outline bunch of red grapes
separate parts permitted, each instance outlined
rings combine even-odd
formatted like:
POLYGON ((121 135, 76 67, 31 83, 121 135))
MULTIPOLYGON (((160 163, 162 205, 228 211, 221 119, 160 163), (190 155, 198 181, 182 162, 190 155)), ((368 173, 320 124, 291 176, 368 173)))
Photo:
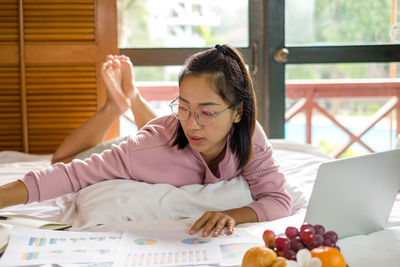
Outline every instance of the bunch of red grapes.
POLYGON ((290 226, 286 228, 285 233, 286 237, 282 236, 276 237, 274 232, 270 230, 264 231, 263 236, 265 246, 275 250, 279 256, 281 256, 289 260, 296 260, 296 255, 297 251, 305 248, 311 250, 317 247, 323 246, 327 246, 336 248, 340 250, 336 243, 338 239, 338 235, 333 231, 329 231, 325 232, 325 228, 321 225, 304 224, 298 229, 295 227, 290 226))

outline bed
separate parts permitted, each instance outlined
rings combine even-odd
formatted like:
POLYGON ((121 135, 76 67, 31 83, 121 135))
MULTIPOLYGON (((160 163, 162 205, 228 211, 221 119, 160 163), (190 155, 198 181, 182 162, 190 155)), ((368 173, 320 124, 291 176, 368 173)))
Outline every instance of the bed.
MULTIPOLYGON (((179 189, 166 185, 152 185, 130 181, 118 180, 104 182, 88 187, 76 194, 70 194, 39 203, 10 207, 6 209, 0 210, 0 215, 5 212, 13 212, 42 218, 54 221, 62 221, 70 223, 74 231, 123 231, 127 229, 143 230, 148 229, 179 229, 187 231, 196 218, 205 210, 215 207, 225 208, 236 207, 251 202, 251 197, 246 183, 242 177, 238 177, 227 182, 204 186, 198 185, 187 186, 179 189), (148 200, 145 205, 139 200, 144 198, 148 200), (184 206, 175 204, 184 202, 189 204, 184 206), (132 190, 138 193, 132 196, 132 190), (229 190, 229 194, 221 194, 229 190)), ((287 226, 298 226, 302 224, 318 167, 322 162, 334 160, 311 145, 296 143, 279 139, 271 140, 275 155, 281 166, 281 170, 285 173, 287 181, 287 189, 293 200, 293 210, 291 216, 274 221, 238 225, 237 228, 243 229, 256 236, 261 237, 264 230, 269 229, 273 230, 277 233, 282 233, 287 226)), ((400 195, 398 195, 394 204, 386 229, 367 235, 349 237, 338 241, 349 267, 389 266, 399 266, 400 260, 400 195)), ((0 156, 0 184, 4 184, 18 179, 28 171, 45 167, 50 164, 51 155, 34 155, 10 151, 1 151, 0 156)))

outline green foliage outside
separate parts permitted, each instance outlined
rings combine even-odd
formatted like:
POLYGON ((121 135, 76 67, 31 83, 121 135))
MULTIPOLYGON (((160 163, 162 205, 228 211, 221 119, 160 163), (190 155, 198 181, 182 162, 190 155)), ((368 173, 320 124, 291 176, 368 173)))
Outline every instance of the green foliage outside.
MULTIPOLYGON (((391 43, 390 29, 391 19, 392 1, 386 0, 365 0, 359 1, 337 0, 309 0, 305 2, 314 2, 313 11, 306 11, 301 15, 292 14, 294 16, 312 16, 311 24, 303 25, 312 33, 302 38, 303 31, 290 31, 291 36, 286 36, 287 42, 296 44, 329 45, 350 45, 391 43), (295 40, 302 40, 300 43, 295 40)), ((290 66, 287 73, 287 79, 322 79, 345 78, 353 79, 362 78, 389 78, 389 73, 388 64, 382 64, 379 70, 376 69, 368 70, 368 64, 349 63, 351 64, 340 64, 298 65, 290 66)), ((294 5, 296 0, 287 0, 287 3, 294 5)), ((292 10, 288 9, 292 12, 297 12, 296 8, 292 10)), ((291 27, 293 21, 286 26, 291 27)), ((287 13, 287 18, 292 15, 287 13)))
MULTIPOLYGON (((292 21, 286 24, 287 33, 285 41, 293 45, 354 45, 377 44, 386 44, 392 42, 390 32, 391 23, 392 1, 386 0, 365 0, 359 1, 337 0, 306 0, 303 5, 309 4, 307 8, 301 9, 297 0, 285 0, 290 14, 286 13, 286 20, 292 21), (297 26, 292 17, 300 17, 299 21, 305 24, 297 26), (291 27, 298 30, 290 30, 291 27), (307 20, 307 16, 312 17, 307 20)), ((359 79, 390 78, 390 63, 369 64, 363 63, 343 63, 341 64, 307 64, 287 65, 286 70, 286 79, 359 79)), ((328 106, 332 103, 332 99, 321 99, 318 103, 336 116, 340 115, 356 117, 369 117, 376 113, 387 99, 367 99, 354 101, 350 99, 345 100, 335 99, 337 108, 333 113, 328 106)), ((341 145, 324 141, 317 146, 326 153, 331 153, 341 145)), ((349 157, 358 154, 349 147, 341 157, 349 157)), ((400 14, 398 4, 396 13, 400 14)), ((397 22, 400 19, 397 14, 397 22)))
MULTIPOLYGON (((323 152, 327 154, 330 154, 340 147, 340 145, 336 143, 334 144, 332 144, 327 141, 324 140, 320 142, 317 147, 323 152)), ((359 154, 353 150, 352 151, 351 147, 346 150, 345 151, 339 158, 344 158, 358 156, 359 154)))
MULTIPOLYGON (((286 31, 291 33, 286 37, 286 42, 292 45, 333 45, 382 44, 391 42, 391 37, 389 33, 391 18, 392 0, 304 0, 300 4, 299 0, 285 0, 287 9, 286 18, 286 31), (298 17, 300 22, 295 23, 298 17), (295 7, 290 9, 291 4, 295 7), (305 23, 303 26, 300 21, 305 23)), ((358 63, 345 63, 341 64, 298 64, 286 65, 286 79, 354 79, 377 78, 389 78, 389 63, 372 64, 358 63)), ((163 47, 163 40, 155 40, 150 38, 149 20, 151 16, 147 6, 148 0, 118 0, 119 11, 124 10, 124 16, 119 14, 119 30, 120 47, 163 47)), ((216 27, 193 25, 192 30, 197 36, 201 36, 207 47, 220 43, 233 42, 224 37, 226 33, 241 27, 248 22, 247 16, 248 11, 244 3, 243 9, 239 9, 234 13, 228 14, 227 10, 215 7, 213 11, 221 17, 222 24, 216 27)), ((367 102, 341 102, 340 107, 335 115, 358 116, 372 116, 382 105, 382 101, 378 99, 367 102)), ((175 81, 177 76, 176 70, 168 71, 166 67, 135 67, 135 76, 138 81, 175 81)), ((329 153, 338 148, 339 144, 330 144, 326 140, 318 145, 324 152, 329 153)), ((343 157, 356 155, 353 150, 349 149, 343 154, 343 157)), ((329 99, 320 105, 329 105, 329 99)), ((238 46, 247 46, 247 44, 232 44, 238 46)))

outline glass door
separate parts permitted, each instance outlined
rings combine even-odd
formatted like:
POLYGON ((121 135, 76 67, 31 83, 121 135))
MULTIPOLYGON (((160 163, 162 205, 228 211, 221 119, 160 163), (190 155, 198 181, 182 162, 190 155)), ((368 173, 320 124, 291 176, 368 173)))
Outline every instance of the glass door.
POLYGON ((399 127, 398 88, 400 84, 398 79, 400 55, 397 0, 336 1, 326 0, 306 0, 302 1, 290 0, 270 0, 268 6, 269 37, 271 41, 269 49, 270 80, 270 129, 271 137, 288 139, 293 141, 310 143, 321 148, 325 152, 337 157, 350 156, 390 149, 394 146, 394 140, 399 127))
MULTIPOLYGON (((169 112, 167 102, 173 99, 168 92, 172 94, 182 65, 187 57, 199 51, 213 47, 217 44, 223 44, 227 43, 239 49, 243 54, 255 79, 261 80, 263 72, 263 66, 257 59, 261 57, 263 29, 263 0, 222 0, 218 1, 204 0, 176 0, 172 1, 158 0, 118 0, 118 33, 120 53, 129 56, 133 62, 136 80, 148 99, 160 115, 169 112), (150 90, 154 91, 151 95, 150 90)), ((258 97, 262 99, 264 90, 264 83, 258 81, 257 86, 258 97)), ((264 106, 259 104, 260 116, 264 114, 264 106)), ((121 130, 124 131, 125 122, 121 121, 121 130)), ((132 116, 128 114, 128 118, 132 116)))

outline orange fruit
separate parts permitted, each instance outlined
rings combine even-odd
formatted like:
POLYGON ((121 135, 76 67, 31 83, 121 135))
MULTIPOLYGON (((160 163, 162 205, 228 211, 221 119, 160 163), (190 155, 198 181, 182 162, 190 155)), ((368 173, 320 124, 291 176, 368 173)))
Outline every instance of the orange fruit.
POLYGON ((257 246, 249 249, 245 254, 242 261, 242 267, 261 267, 270 266, 277 258, 277 256, 275 252, 271 249, 264 246, 257 246))
POLYGON ((320 259, 322 263, 322 267, 346 267, 346 263, 344 258, 343 256, 338 249, 331 247, 326 246, 322 246, 313 249, 310 251, 312 256, 320 259))

